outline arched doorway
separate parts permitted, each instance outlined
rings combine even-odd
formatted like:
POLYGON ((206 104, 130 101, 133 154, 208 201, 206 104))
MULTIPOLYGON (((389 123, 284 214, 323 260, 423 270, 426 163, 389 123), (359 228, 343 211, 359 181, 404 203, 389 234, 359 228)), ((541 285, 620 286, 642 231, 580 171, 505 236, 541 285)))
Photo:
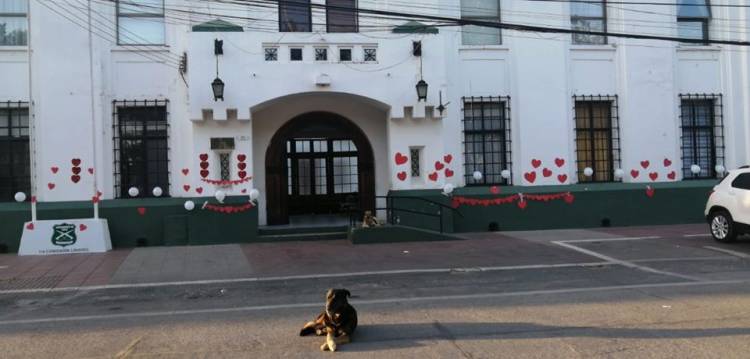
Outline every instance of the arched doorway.
POLYGON ((266 152, 265 165, 266 172, 267 220, 270 225, 289 224, 289 215, 307 215, 341 213, 343 202, 352 201, 362 210, 373 210, 375 203, 375 181, 373 149, 367 137, 359 127, 349 120, 337 114, 326 112, 311 112, 296 117, 285 124, 275 133, 266 152))

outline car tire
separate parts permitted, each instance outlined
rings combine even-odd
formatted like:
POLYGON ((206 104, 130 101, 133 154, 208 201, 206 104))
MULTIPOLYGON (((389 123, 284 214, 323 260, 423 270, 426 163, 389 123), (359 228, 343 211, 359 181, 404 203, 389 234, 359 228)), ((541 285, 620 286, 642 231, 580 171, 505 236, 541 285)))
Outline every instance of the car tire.
POLYGON ((734 241, 737 236, 736 226, 730 213, 721 209, 711 214, 709 223, 709 227, 712 237, 719 242, 726 243, 734 241))

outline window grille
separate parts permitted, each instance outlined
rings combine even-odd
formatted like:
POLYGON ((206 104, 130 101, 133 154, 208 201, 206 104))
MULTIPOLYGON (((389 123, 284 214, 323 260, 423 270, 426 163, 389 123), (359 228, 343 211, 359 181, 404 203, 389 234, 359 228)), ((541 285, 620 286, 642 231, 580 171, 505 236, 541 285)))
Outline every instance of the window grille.
POLYGON ((463 97, 464 152, 465 160, 464 164, 465 170, 464 176, 467 185, 488 185, 492 184, 505 185, 513 184, 511 178, 506 179, 502 177, 502 170, 512 170, 510 97, 463 97), (483 174, 482 179, 477 181, 472 177, 476 170, 483 174))
POLYGON ((352 61, 352 49, 350 48, 343 48, 339 49, 339 61, 342 62, 348 62, 352 61))
POLYGON ((290 51, 290 60, 293 61, 302 61, 303 59, 303 49, 301 48, 291 48, 290 51))
POLYGON ((164 0, 129 0, 125 1, 117 0, 117 43, 120 45, 161 45, 165 44, 165 15, 164 0))
POLYGON ((278 61, 278 48, 273 47, 275 48, 266 48, 264 49, 265 61, 278 61))
POLYGON ((367 62, 373 62, 377 61, 377 49, 373 48, 366 48, 368 49, 364 49, 364 61, 367 62))
POLYGON ((29 111, 27 102, 0 102, 0 202, 13 201, 15 193, 22 192, 29 194, 31 190, 29 132, 29 111))
POLYGON ((410 155, 411 173, 411 177, 420 177, 421 175, 420 162, 421 164, 421 148, 410 148, 410 155))
MULTIPOLYGON (((583 2, 573 2, 570 4, 571 16, 571 29, 576 30, 595 32, 607 32, 607 15, 606 0, 601 1, 583 2)), ((607 36, 584 34, 573 34, 573 44, 586 44, 599 45, 607 43, 607 36)))
POLYGON ((617 96, 598 96, 574 96, 574 107, 576 142, 577 168, 578 182, 609 182, 614 181, 614 171, 621 166, 621 155, 617 96), (585 176, 584 171, 587 167, 593 169, 593 176, 585 176))
POLYGON ((328 59, 328 53, 326 48, 316 48, 315 51, 315 61, 327 61, 328 59))
POLYGON ((27 45, 28 26, 27 19, 27 12, 28 0, 2 0, 0 3, 0 46, 23 46, 27 45))
POLYGON ((310 0, 286 0, 278 2, 279 14, 279 32, 312 32, 312 20, 310 0))
POLYGON ((113 108, 114 193, 117 197, 127 197, 129 187, 136 187, 144 196, 151 196, 152 189, 157 186, 162 188, 164 196, 168 196, 170 185, 169 158, 170 153, 169 142, 168 100, 154 100, 120 101, 114 100, 113 108))
POLYGON ((717 178, 715 168, 717 164, 724 164, 725 149, 723 125, 723 117, 722 94, 685 94, 680 96, 681 147, 683 167, 683 179, 700 179, 717 178), (691 169, 692 165, 698 165, 701 170, 698 174, 694 174, 691 169))

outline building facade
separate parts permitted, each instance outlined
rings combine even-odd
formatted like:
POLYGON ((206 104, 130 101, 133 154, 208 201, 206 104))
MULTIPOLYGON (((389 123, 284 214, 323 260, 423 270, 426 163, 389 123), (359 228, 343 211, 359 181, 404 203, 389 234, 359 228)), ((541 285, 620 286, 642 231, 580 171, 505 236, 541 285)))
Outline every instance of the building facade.
POLYGON ((657 183, 720 178, 723 171, 749 163, 750 65, 747 47, 711 43, 716 40, 748 41, 750 9, 722 7, 694 1, 678 6, 502 0, 285 1, 97 0, 88 1, 6 0, 0 4, 0 201, 12 201, 15 192, 33 193, 39 202, 65 202, 128 199, 134 186, 140 197, 150 197, 157 186, 167 198, 213 197, 219 189, 230 196, 246 196, 255 188, 260 192, 256 214, 259 224, 286 224, 293 215, 343 212, 342 203, 354 203, 363 209, 379 207, 380 197, 399 191, 491 186, 566 186, 583 183, 657 183), (706 40, 700 44, 586 34, 536 33, 470 25, 461 26, 431 17, 706 40), (422 79, 428 86, 424 100, 419 98, 416 86, 422 79), (224 87, 220 99, 217 95, 217 78, 224 87))

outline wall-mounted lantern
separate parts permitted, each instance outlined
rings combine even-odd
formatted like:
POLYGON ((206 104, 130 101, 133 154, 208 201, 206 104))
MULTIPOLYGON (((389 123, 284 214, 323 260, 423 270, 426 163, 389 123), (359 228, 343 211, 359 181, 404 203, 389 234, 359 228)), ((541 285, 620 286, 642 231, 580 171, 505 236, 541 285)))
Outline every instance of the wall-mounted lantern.
POLYGON ((416 89, 419 101, 426 101, 427 97, 428 88, 428 84, 422 79, 416 84, 416 89))
POLYGON ((224 90, 225 86, 224 82, 220 79, 219 74, 219 55, 223 55, 223 41, 221 40, 215 39, 214 46, 214 53, 216 57, 216 77, 211 84, 212 90, 214 96, 214 100, 216 101, 220 100, 224 101, 224 90))

